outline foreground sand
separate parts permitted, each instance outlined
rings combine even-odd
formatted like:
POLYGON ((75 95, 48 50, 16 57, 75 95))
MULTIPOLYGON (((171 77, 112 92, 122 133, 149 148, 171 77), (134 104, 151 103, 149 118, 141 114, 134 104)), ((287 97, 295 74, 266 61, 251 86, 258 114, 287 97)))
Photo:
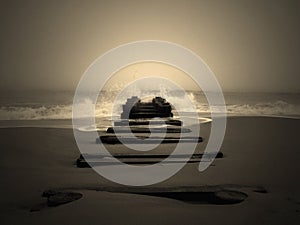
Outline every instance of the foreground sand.
MULTIPOLYGON (((79 154, 71 129, 35 128, 10 128, 0 129, 1 141, 1 153, 0 164, 1 181, 0 185, 1 195, 1 224, 149 224, 288 224, 300 224, 300 182, 299 178, 300 160, 299 136, 300 120, 277 118, 242 117, 244 118, 229 118, 226 136, 221 151, 225 154, 224 158, 215 160, 212 166, 203 173, 199 173, 197 169, 198 163, 191 163, 186 166, 177 174, 168 180, 154 186, 160 188, 184 186, 224 185, 237 187, 249 196, 243 203, 228 205, 200 204, 192 204, 172 199, 144 195, 102 191, 94 191, 103 187, 108 190, 113 187, 120 191, 127 188, 108 181, 97 174, 90 168, 79 169, 73 164, 79 154), (30 212, 33 206, 45 201, 41 196, 43 191, 58 188, 79 192, 83 194, 82 198, 76 201, 56 207, 49 207, 36 212, 30 212), (266 189, 267 193, 255 192, 266 189)), ((207 139, 209 131, 209 123, 202 127, 202 136, 207 139)), ((199 150, 204 148, 205 142, 199 145, 199 150)))

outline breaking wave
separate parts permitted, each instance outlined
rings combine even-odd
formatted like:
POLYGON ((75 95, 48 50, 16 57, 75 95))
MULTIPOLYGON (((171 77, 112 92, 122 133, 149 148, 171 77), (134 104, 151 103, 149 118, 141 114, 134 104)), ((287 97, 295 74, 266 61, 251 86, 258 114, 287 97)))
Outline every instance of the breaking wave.
POLYGON ((247 104, 241 105, 231 105, 227 106, 227 110, 228 114, 247 115, 267 115, 274 116, 299 117, 300 119, 300 106, 287 103, 287 102, 279 100, 273 103, 267 102, 269 103, 259 103, 252 105, 247 104))
MULTIPOLYGON (((0 107, 0 120, 49 120, 72 119, 72 104, 58 105, 33 105, 4 106, 0 107)), ((291 117, 300 118, 300 105, 291 104, 285 101, 281 101, 267 102, 261 102, 254 104, 229 104, 226 106, 228 115, 235 116, 262 116, 274 116, 291 117)), ((110 117, 112 109, 113 103, 109 101, 98 104, 98 108, 96 105, 96 118, 110 117)), ((195 102, 196 107, 199 114, 210 114, 210 109, 208 104, 202 104, 196 101, 195 102)), ((81 104, 93 104, 89 100, 81 104)), ((185 111, 182 108, 181 111, 185 111)))

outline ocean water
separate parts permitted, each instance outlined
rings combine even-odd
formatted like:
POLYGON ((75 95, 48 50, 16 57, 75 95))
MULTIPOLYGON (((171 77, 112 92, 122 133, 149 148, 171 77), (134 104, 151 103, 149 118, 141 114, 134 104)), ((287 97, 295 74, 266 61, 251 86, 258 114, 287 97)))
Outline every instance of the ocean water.
MULTIPOLYGON (((51 126, 51 124, 64 124, 56 121, 66 121, 72 119, 72 107, 74 92, 70 91, 59 91, 55 92, 47 91, 26 91, 22 92, 2 92, 0 98, 0 125, 3 126, 6 124, 14 125, 35 124, 43 124, 46 126, 51 126)), ((277 116, 298 119, 300 118, 300 94, 282 93, 253 93, 225 92, 224 94, 228 116, 277 116)), ((101 123, 107 126, 112 117, 117 120, 121 112, 122 106, 125 102, 117 102, 114 107, 114 100, 118 93, 117 91, 104 91, 99 94, 96 110, 96 116, 101 127, 101 123)), ((204 94, 200 92, 189 91, 184 94, 172 92, 170 93, 149 92, 148 95, 153 96, 159 95, 167 99, 170 103, 183 101, 186 96, 193 102, 200 118, 210 118, 210 108, 204 94)), ((90 99, 87 98, 82 104, 92 104, 90 99)), ((185 109, 184 105, 180 110, 185 113, 189 113, 189 109, 185 109)))

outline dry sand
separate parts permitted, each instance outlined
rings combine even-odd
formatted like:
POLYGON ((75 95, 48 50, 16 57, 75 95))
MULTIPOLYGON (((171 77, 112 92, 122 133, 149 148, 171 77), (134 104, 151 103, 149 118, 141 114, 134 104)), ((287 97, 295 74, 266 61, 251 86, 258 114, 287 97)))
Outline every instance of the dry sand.
MULTIPOLYGON (((199 173, 197 169, 199 163, 189 163, 176 175, 164 182, 147 188, 149 190, 157 188, 163 189, 173 187, 202 187, 208 185, 216 185, 240 190, 249 196, 246 200, 238 204, 218 205, 208 203, 192 204, 175 199, 145 195, 126 193, 130 188, 115 184, 101 177, 90 168, 77 168, 74 163, 79 154, 71 129, 35 128, 10 128, 0 129, 1 141, 1 150, 0 165, 1 181, 0 185, 1 195, 1 224, 136 224, 247 224, 300 224, 300 182, 299 178, 300 160, 299 128, 300 120, 277 118, 255 117, 237 117, 228 119, 228 125, 225 139, 221 149, 224 154, 224 158, 215 160, 206 172, 199 173), (83 197, 76 201, 56 207, 47 207, 35 212, 29 212, 33 207, 46 202, 46 198, 41 197, 42 193, 50 189, 60 189, 73 191, 81 193, 83 197)), ((209 123, 201 127, 202 136, 207 140, 209 132, 209 123)), ((199 152, 205 147, 206 142, 199 143, 199 152)), ((121 146, 113 146, 115 150, 122 151, 121 146)))

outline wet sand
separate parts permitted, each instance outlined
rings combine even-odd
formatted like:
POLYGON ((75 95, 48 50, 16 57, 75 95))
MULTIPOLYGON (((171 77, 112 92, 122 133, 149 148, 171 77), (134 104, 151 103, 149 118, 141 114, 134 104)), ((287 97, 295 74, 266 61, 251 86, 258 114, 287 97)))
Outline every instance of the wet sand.
MULTIPOLYGON (((90 168, 77 168, 74 164, 80 153, 76 145, 71 129, 39 128, 0 128, 1 142, 1 151, 0 164, 1 181, 0 185, 1 195, 1 221, 5 224, 150 224, 288 224, 300 224, 300 181, 298 177, 300 166, 300 151, 299 136, 300 120, 279 118, 253 117, 237 117, 229 119, 225 139, 221 149, 224 154, 223 158, 216 159, 208 169, 202 173, 198 172, 198 163, 188 163, 181 171, 171 178, 161 183, 140 189, 134 189, 113 183, 101 177, 90 168), (236 204, 215 204, 211 202, 200 201, 193 204, 189 202, 159 194, 153 196, 153 191, 162 192, 174 188, 195 188, 213 191, 217 188, 222 190, 227 189, 239 191, 248 195, 245 200, 236 204), (82 193, 82 198, 72 202, 55 207, 47 207, 44 203, 48 200, 42 196, 43 192, 49 189, 82 193), (38 211, 31 212, 36 205, 44 205, 38 211), (152 195, 142 193, 152 191, 152 195)), ((209 123, 201 125, 201 135, 204 139, 204 143, 199 143, 197 151, 201 152, 204 148, 209 134, 209 123)), ((115 145, 110 147, 114 151, 122 151, 122 145, 115 145)), ((161 147, 167 151, 171 146, 167 144, 161 147)))

